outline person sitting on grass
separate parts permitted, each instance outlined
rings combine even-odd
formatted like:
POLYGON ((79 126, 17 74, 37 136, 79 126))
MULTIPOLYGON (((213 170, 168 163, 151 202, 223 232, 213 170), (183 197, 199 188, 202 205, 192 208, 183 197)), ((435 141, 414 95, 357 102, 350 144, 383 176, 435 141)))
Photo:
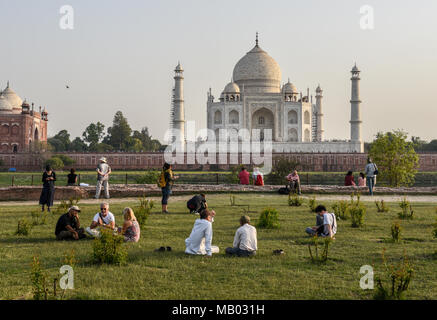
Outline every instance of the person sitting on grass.
POLYGON ((250 225, 250 216, 241 216, 240 221, 240 226, 237 230, 234 239, 233 246, 231 249, 230 247, 226 248, 226 254, 246 257, 247 256, 251 256, 256 254, 257 246, 257 233, 256 228, 250 225))
POLYGON ((100 232, 98 229, 104 227, 102 228, 107 228, 113 230, 114 230, 115 226, 115 218, 113 214, 109 211, 109 204, 107 203, 102 203, 100 206, 100 212, 95 215, 92 222, 90 226, 86 228, 86 232, 91 236, 96 237, 100 237, 100 232))
POLYGON ((336 218, 334 213, 328 213, 326 207, 322 205, 318 205, 315 210, 317 215, 323 218, 323 225, 318 225, 314 227, 307 227, 306 232, 310 235, 314 236, 316 235, 324 237, 329 237, 335 239, 335 235, 337 231, 337 223, 336 218))
POLYGON ((140 227, 132 209, 128 207, 127 207, 123 210, 123 214, 124 222, 122 228, 118 228, 118 232, 124 236, 124 240, 127 242, 138 242, 140 237, 140 227))
POLYGON ((69 208, 68 212, 60 216, 57 222, 55 230, 56 240, 77 240, 85 238, 86 236, 83 228, 80 228, 80 222, 78 214, 80 210, 78 206, 73 206, 69 208))
POLYGON ((193 228, 189 237, 185 240, 186 248, 185 253, 195 255, 203 255, 212 256, 212 253, 218 253, 220 248, 211 245, 213 232, 212 227, 212 222, 215 215, 214 210, 205 209, 200 212, 200 218, 195 221, 193 228))
POLYGON ((200 214, 199 213, 199 212, 207 208, 208 208, 207 201, 206 203, 206 198, 205 194, 199 194, 201 195, 196 195, 187 202, 187 207, 190 211, 190 213, 200 214))

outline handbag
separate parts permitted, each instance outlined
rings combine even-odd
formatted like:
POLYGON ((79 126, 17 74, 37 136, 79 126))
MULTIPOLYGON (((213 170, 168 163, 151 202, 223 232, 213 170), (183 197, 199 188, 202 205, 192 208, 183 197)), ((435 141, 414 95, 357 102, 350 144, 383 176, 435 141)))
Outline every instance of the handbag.
POLYGON ((374 171, 374 175, 378 175, 379 173, 379 172, 375 164, 373 164, 375 170, 374 171))

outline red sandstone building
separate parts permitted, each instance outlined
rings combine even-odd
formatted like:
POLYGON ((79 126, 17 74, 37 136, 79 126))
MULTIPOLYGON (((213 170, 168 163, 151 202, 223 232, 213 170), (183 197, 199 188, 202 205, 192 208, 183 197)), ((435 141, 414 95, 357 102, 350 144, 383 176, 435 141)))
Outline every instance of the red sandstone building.
POLYGON ((0 91, 0 153, 17 153, 28 152, 31 148, 34 142, 47 142, 47 130, 48 114, 45 109, 43 111, 39 106, 39 112, 35 111, 33 102, 31 107, 27 102, 22 100, 9 86, 9 81, 4 91, 0 91))

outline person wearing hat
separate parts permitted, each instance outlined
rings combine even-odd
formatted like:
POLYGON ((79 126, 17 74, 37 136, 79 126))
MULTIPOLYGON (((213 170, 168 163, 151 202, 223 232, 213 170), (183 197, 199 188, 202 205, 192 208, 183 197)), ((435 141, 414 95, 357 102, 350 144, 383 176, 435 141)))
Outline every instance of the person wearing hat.
POLYGON ((251 256, 256 254, 257 246, 257 233, 256 228, 250 225, 250 216, 241 216, 240 221, 240 226, 237 230, 234 239, 233 246, 231 249, 230 247, 226 248, 225 252, 230 255, 245 256, 251 256))
POLYGON ((83 228, 80 228, 80 222, 78 213, 80 212, 80 208, 77 206, 73 206, 69 208, 68 213, 61 215, 57 222, 55 230, 56 240, 78 240, 86 237, 85 233, 83 228))
POLYGON ((109 199, 109 174, 111 173, 111 169, 107 162, 106 158, 104 157, 103 157, 99 159, 100 162, 96 170, 97 172, 97 176, 96 193, 95 198, 99 200, 102 187, 103 185, 104 190, 104 194, 106 199, 109 199))

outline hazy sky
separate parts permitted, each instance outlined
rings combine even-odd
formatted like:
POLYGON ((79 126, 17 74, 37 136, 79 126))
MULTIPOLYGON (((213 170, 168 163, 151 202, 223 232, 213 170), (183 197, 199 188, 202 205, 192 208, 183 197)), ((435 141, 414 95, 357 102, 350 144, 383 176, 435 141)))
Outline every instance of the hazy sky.
POLYGON ((350 71, 355 61, 362 72, 361 91, 364 141, 372 140, 375 133, 399 128, 427 140, 437 137, 435 126, 437 115, 436 91, 437 57, 437 0, 407 1, 383 0, 376 1, 336 0, 279 1, 243 0, 177 0, 148 1, 140 0, 118 1, 77 0, 65 1, 0 0, 0 87, 5 87, 8 79, 15 91, 24 99, 47 107, 49 114, 49 137, 66 128, 74 137, 82 134, 88 123, 100 121, 109 127, 116 111, 121 109, 134 130, 147 126, 154 137, 162 140, 168 126, 174 66, 180 61, 185 70, 185 120, 195 120, 198 127, 206 127, 206 94, 210 85, 216 99, 231 78, 234 66, 254 45, 256 31, 260 32, 260 45, 280 64, 284 83, 288 77, 304 93, 309 86, 313 92, 319 83, 324 91, 324 123, 326 139, 350 139, 350 71), (74 30, 63 30, 59 27, 60 7, 68 4, 74 8, 74 30), (375 16, 375 30, 361 30, 360 24, 362 5, 373 5, 375 16))

